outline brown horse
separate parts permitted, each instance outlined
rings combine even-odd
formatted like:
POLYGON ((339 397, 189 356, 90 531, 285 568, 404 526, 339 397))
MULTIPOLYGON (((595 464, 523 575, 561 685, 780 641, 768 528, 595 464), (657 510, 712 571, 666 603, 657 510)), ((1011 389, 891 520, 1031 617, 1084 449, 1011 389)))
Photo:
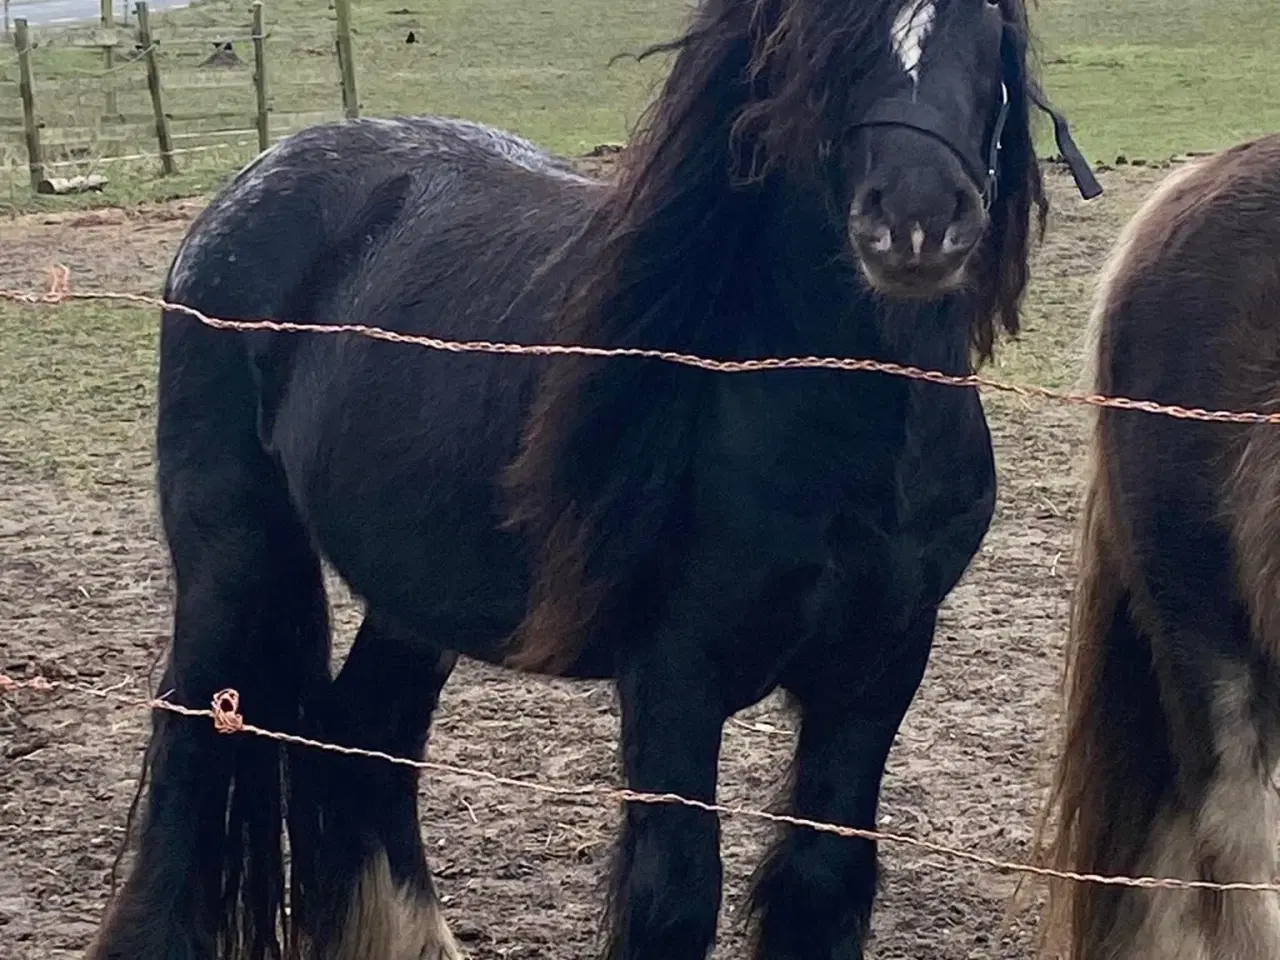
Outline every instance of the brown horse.
MULTIPOLYGON (((1065 739, 1056 771, 1050 814, 1057 819, 1047 860, 1059 869, 1125 875, 1143 874, 1219 883, 1274 880, 1280 809, 1272 778, 1280 741, 1280 426, 1189 421, 1106 408, 1096 420, 1067 660, 1065 739)), ((1177 171, 1162 184, 1123 232, 1102 277, 1092 321, 1096 391, 1194 407, 1269 410, 1280 409, 1280 134, 1242 144, 1177 171)), ((1055 888, 1046 925, 1045 951, 1068 960, 1272 960, 1280 955, 1280 897, 1271 892, 1127 887, 1080 883, 1055 888)))

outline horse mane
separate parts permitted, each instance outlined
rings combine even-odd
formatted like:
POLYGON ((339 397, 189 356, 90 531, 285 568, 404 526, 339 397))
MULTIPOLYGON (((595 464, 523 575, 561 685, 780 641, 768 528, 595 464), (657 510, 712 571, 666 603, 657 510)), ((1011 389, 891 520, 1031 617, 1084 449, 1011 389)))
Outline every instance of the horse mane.
POLYGON ((1043 239, 1049 205, 1034 147, 1031 120, 1033 97, 1040 94, 1032 69, 1033 43, 1024 5, 1018 0, 1002 0, 1006 24, 1001 50, 1004 78, 1010 100, 1008 120, 1003 135, 996 197, 989 210, 990 224, 971 267, 976 297, 970 324, 970 343, 979 362, 991 360, 999 330, 1015 337, 1020 331, 1020 306, 1030 275, 1031 242, 1043 239))
MULTIPOLYGON (((568 255, 576 265, 550 333, 559 342, 616 347, 643 347, 717 356, 735 353, 737 325, 713 322, 769 182, 820 170, 825 146, 841 135, 861 78, 885 57, 895 4, 884 0, 704 0, 684 36, 646 51, 676 53, 668 78, 621 155, 615 183, 568 255)), ((508 500, 504 528, 520 532, 530 546, 533 577, 527 615, 511 639, 509 665, 554 672, 564 669, 598 626, 606 605, 624 603, 620 589, 657 573, 646 566, 658 543, 679 535, 683 525, 673 509, 691 462, 706 375, 660 361, 564 357, 547 362, 518 451, 501 481, 508 500)), ((976 263, 970 339, 979 357, 990 357, 998 326, 1017 332, 1019 301, 1026 283, 1030 203, 1044 198, 1029 132, 1029 82, 1023 61, 1027 34, 1020 0, 1004 0, 1010 28, 1003 53, 1011 100, 997 202, 991 208, 992 228, 976 263)))

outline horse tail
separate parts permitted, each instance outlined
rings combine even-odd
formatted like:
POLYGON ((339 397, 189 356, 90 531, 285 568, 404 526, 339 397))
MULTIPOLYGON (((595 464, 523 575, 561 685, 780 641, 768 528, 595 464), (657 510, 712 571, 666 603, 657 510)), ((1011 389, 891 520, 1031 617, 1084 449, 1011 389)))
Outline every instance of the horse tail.
MULTIPOLYGON (((1270 882, 1274 875, 1279 807, 1270 779, 1278 719, 1267 671, 1273 670, 1240 602, 1241 582, 1274 596, 1274 580, 1248 568, 1249 543, 1241 538, 1241 523, 1274 543, 1273 526, 1251 524, 1250 518, 1274 514, 1274 457, 1265 445, 1236 465, 1231 492, 1208 465, 1227 461, 1234 441, 1206 427, 1169 420, 1138 425, 1133 413, 1101 411, 1094 429, 1066 654, 1064 734, 1041 830, 1043 863, 1061 872, 1126 877, 1150 876, 1200 882, 1270 882)), ((1167 177, 1122 232, 1104 272, 1091 324, 1092 390, 1104 394, 1151 395, 1130 358, 1146 350, 1159 353, 1154 336, 1186 335, 1200 319, 1205 302, 1229 305, 1230 275, 1197 274, 1197 267, 1223 246, 1205 239, 1204 224, 1234 222, 1213 192, 1231 181, 1230 154, 1167 177), (1214 277, 1196 296, 1172 298, 1173 278, 1214 277)), ((1200 960, 1223 957, 1253 960, 1280 956, 1280 904, 1272 894, 1167 888, 1066 878, 1051 883, 1040 954, 1058 960, 1200 960)), ((1202 404, 1211 407, 1225 402, 1211 395, 1202 404)))
MULTIPOLYGON (((234 687, 249 722, 286 733, 302 733, 304 703, 328 682, 329 622, 321 564, 294 509, 278 465, 259 442, 254 377, 240 336, 211 330, 176 312, 166 312, 162 338, 157 426, 157 480, 161 518, 174 581, 173 643, 160 687, 176 705, 207 710, 219 690, 234 687)), ((286 806, 291 824, 296 818, 285 749, 277 742, 255 736, 218 734, 209 721, 156 710, 141 781, 136 838, 135 861, 88 954, 90 960, 270 960, 287 952, 286 873, 282 835, 286 806)), ((213 315, 228 316, 202 293, 216 287, 216 261, 235 247, 213 239, 167 296, 213 315)), ((240 282, 246 309, 233 315, 270 315, 252 300, 264 288, 240 282)))
MULTIPOLYGON (((1167 790, 1173 785, 1174 771, 1167 757, 1152 756, 1152 744, 1167 742, 1166 722, 1152 665, 1152 643, 1131 613, 1132 592, 1125 578, 1127 564, 1117 530, 1112 491, 1101 449, 1097 449, 1084 503, 1076 589, 1071 609, 1064 681, 1066 730, 1054 774, 1044 828, 1053 812, 1058 818, 1047 844, 1041 843, 1046 867, 1078 873, 1114 873, 1129 870, 1142 856, 1142 842, 1167 790)), ((1115 919, 1117 888, 1062 880, 1051 883, 1043 933, 1044 956, 1094 960, 1115 919)), ((1099 422, 1095 444, 1100 448, 1104 426, 1099 422)))

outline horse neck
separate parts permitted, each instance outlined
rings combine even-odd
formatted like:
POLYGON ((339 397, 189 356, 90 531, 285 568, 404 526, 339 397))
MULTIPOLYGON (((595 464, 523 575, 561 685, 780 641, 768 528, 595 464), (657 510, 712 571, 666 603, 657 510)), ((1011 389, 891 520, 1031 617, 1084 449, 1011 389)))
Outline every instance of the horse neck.
POLYGON ((807 352, 871 346, 866 342, 873 329, 867 322, 870 304, 847 254, 841 229, 821 193, 792 178, 778 177, 762 197, 751 244, 743 251, 745 275, 753 277, 760 288, 752 293, 756 302, 769 305, 770 316, 759 318, 773 333, 776 346, 807 352))
POLYGON ((738 252, 739 262, 732 272, 743 280, 730 307, 750 319, 740 325, 743 353, 820 354, 869 358, 942 368, 955 373, 969 373, 968 344, 969 299, 961 294, 926 303, 893 302, 870 292, 848 246, 842 218, 819 186, 781 178, 761 197, 750 238, 738 252))

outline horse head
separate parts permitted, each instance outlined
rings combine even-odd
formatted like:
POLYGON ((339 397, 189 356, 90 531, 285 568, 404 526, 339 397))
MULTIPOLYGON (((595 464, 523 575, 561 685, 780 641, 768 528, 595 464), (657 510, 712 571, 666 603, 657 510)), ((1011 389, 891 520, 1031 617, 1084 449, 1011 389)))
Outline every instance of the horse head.
POLYGON ((967 288, 977 294, 972 339, 981 354, 989 354, 997 325, 1016 333, 1018 303, 1026 283, 1033 206, 1042 224, 1047 205, 1032 142, 1031 105, 1053 114, 1059 145, 1086 199, 1101 192, 1061 118, 1040 96, 1028 66, 1029 32, 1022 0, 756 0, 752 13, 751 96, 735 123, 734 134, 750 180, 778 168, 807 169, 825 184, 829 208, 847 236, 847 252, 872 292, 893 300, 930 301, 967 288))

